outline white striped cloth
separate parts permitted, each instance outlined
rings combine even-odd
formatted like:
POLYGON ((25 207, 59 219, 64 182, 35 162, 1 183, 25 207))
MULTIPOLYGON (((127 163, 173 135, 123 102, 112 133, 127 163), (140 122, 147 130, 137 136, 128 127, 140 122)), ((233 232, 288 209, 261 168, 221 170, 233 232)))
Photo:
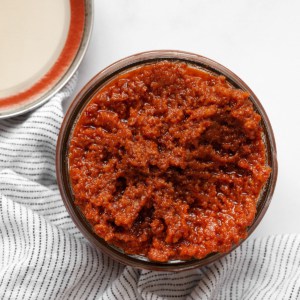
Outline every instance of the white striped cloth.
POLYGON ((65 209, 58 190, 56 182, 54 161, 57 136, 63 116, 62 101, 71 94, 77 78, 73 78, 66 88, 45 105, 32 113, 0 122, 0 295, 0 299, 150 299, 300 299, 300 237, 296 235, 282 235, 248 241, 225 258, 205 268, 175 274, 145 271, 122 266, 91 246, 76 228, 65 209))

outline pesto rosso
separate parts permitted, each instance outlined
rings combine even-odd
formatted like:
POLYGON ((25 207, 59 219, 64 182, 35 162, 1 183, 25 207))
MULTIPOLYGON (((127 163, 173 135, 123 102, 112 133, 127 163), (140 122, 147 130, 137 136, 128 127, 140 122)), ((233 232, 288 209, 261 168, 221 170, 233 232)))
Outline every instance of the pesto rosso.
POLYGON ((163 61, 146 65, 118 76, 98 91, 84 109, 74 129, 69 149, 69 171, 75 202, 98 235, 109 243, 123 249, 126 253, 143 255, 154 261, 164 262, 175 259, 186 260, 194 258, 200 259, 213 252, 228 252, 232 246, 247 236, 247 227, 252 224, 256 213, 256 206, 258 197, 271 172, 266 162, 266 153, 260 121, 262 117, 254 111, 248 92, 232 88, 223 76, 216 76, 179 62, 163 61))

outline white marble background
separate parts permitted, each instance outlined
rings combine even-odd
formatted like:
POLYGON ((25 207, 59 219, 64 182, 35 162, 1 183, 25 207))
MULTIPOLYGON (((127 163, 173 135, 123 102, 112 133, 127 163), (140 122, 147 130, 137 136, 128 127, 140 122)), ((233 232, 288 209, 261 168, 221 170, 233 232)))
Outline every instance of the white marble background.
POLYGON ((94 75, 102 69, 117 60, 138 52, 157 49, 175 49, 195 52, 215 60, 226 66, 242 78, 254 91, 267 111, 274 130, 278 150, 279 172, 276 190, 270 207, 265 217, 252 236, 263 236, 279 233, 300 233, 300 70, 300 0, 218 0, 94 0, 95 13, 94 28, 89 48, 80 68, 80 77, 76 92, 94 75))

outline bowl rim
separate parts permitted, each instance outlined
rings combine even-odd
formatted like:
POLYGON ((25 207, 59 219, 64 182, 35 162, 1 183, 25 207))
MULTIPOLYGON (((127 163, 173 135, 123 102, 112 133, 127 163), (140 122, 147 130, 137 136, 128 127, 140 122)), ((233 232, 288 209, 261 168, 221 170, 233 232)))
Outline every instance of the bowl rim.
POLYGON ((207 265, 230 253, 248 239, 263 218, 270 204, 276 185, 278 171, 277 154, 274 134, 268 117, 262 105, 252 90, 234 73, 222 65, 206 57, 196 54, 188 52, 176 50, 153 50, 135 54, 124 58, 113 63, 94 76, 81 90, 75 97, 68 109, 61 126, 57 142, 56 155, 56 173, 59 189, 65 206, 73 221, 84 236, 91 244, 105 253, 120 263, 141 269, 160 271, 170 271, 175 272, 199 268, 207 265), (224 75, 228 81, 236 87, 249 92, 251 101, 262 118, 262 126, 265 133, 268 163, 271 167, 272 171, 267 183, 265 184, 263 201, 262 206, 256 213, 255 219, 248 229, 248 236, 232 247, 230 251, 225 253, 214 253, 207 256, 202 259, 192 259, 192 260, 162 263, 139 259, 138 256, 126 255, 107 243, 99 237, 85 224, 87 222, 75 206, 72 199, 68 194, 68 188, 65 183, 66 179, 66 156, 69 140, 72 131, 81 112, 94 94, 111 78, 118 75, 123 70, 129 70, 133 67, 147 63, 156 62, 161 60, 184 61, 214 73, 224 75))

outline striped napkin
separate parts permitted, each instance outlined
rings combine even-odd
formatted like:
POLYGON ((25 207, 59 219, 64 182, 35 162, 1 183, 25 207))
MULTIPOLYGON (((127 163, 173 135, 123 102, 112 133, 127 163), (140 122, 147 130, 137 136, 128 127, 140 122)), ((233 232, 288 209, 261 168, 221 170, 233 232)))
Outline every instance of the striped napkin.
POLYGON ((55 160, 56 140, 63 117, 62 104, 63 100, 70 96, 76 81, 76 75, 63 90, 41 108, 29 114, 2 121, 0 121, 0 299, 150 299, 300 299, 300 237, 296 235, 282 235, 247 241, 228 256, 207 267, 177 274, 143 271, 121 265, 92 247, 76 228, 65 209, 56 183, 55 168, 55 160))

